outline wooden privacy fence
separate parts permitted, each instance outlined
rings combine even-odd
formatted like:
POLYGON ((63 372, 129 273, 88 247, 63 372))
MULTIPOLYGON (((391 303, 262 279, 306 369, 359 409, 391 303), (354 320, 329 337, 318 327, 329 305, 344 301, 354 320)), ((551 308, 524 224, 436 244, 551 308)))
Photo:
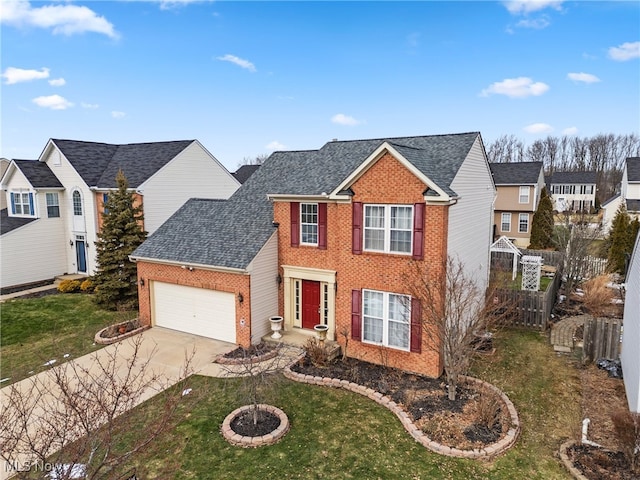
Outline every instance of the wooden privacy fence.
POLYGON ((547 326, 560 284, 561 275, 559 270, 554 276, 553 280, 547 287, 546 291, 528 291, 522 290, 500 289, 495 292, 498 297, 500 302, 510 306, 515 310, 512 316, 512 325, 545 330, 547 326))
MULTIPOLYGON (((539 256, 543 258, 543 264, 558 267, 562 266, 564 261, 564 255, 562 252, 554 251, 541 250, 519 249, 522 255, 539 256)), ((510 271, 511 269, 514 254, 506 252, 495 252, 491 252, 491 268, 494 269, 510 271)), ((518 271, 522 271, 522 265, 518 259, 518 271)))
POLYGON ((594 318, 590 316, 585 319, 583 339, 583 362, 589 363, 601 358, 616 360, 619 358, 621 349, 622 320, 609 318, 594 318))

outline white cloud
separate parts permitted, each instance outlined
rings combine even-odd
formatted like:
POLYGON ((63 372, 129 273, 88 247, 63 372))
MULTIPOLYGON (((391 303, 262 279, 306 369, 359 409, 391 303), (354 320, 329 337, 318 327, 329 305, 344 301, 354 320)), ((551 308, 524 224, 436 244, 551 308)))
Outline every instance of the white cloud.
POLYGON ((578 132, 578 128, 576 127, 567 127, 569 128, 565 128, 562 132, 563 135, 569 135, 567 136, 576 135, 578 132))
POLYGON ((526 19, 519 21, 516 25, 516 27, 523 28, 539 29, 543 29, 550 25, 549 20, 545 17, 541 17, 536 19, 526 19))
POLYGON ((274 151, 279 150, 285 150, 287 147, 283 144, 276 140, 274 140, 264 147, 268 150, 274 151))
POLYGON ((126 113, 121 111, 113 111, 112 110, 111 115, 114 119, 120 119, 126 116, 126 113))
POLYGON ((49 84, 52 86, 63 86, 67 83, 66 82, 64 78, 57 78, 59 79, 55 79, 49 80, 49 84))
POLYGON ((12 67, 8 67, 2 75, 5 79, 5 84, 13 84, 30 81, 38 79, 44 79, 49 77, 49 69, 44 67, 39 70, 29 69, 24 69, 12 67))
POLYGON ((81 107, 87 109, 95 109, 99 108, 99 105, 97 104, 93 104, 82 102, 80 103, 81 107))
POLYGON ((41 107, 45 108, 49 108, 55 110, 64 110, 68 108, 73 107, 74 104, 70 102, 62 96, 58 95, 51 95, 49 96, 42 96, 34 98, 32 102, 41 107))
POLYGON ((531 96, 538 96, 543 94, 549 90, 549 86, 547 84, 540 82, 533 82, 533 80, 527 77, 517 77, 519 78, 507 79, 500 82, 496 82, 492 84, 487 88, 481 91, 480 96, 486 97, 492 94, 506 95, 511 98, 523 98, 531 96))
POLYGON ((87 32, 101 33, 115 39, 119 36, 114 27, 106 18, 97 14, 86 6, 63 4, 53 4, 34 8, 28 0, 3 0, 0 12, 0 23, 21 27, 26 26, 51 29, 54 34, 72 35, 87 32))
POLYGON ((524 14, 549 8, 560 10, 563 0, 509 0, 502 3, 510 13, 515 15, 524 14))
POLYGON ((544 123, 535 123, 524 127, 524 129, 523 130, 529 133, 535 134, 548 133, 552 132, 553 128, 549 125, 544 123))
POLYGON ((579 73, 568 73, 567 78, 576 82, 592 83, 596 83, 601 81, 597 76, 583 72, 579 73))
POLYGON ((357 125, 361 123, 360 121, 351 116, 345 115, 341 113, 338 113, 331 118, 331 122, 335 123, 336 124, 348 126, 353 126, 357 125))
POLYGON ((608 51, 609 58, 618 61, 625 61, 630 60, 636 58, 640 58, 640 41, 638 42, 626 42, 622 44, 617 47, 610 47, 608 51))
POLYGON ((253 63, 249 61, 230 54, 227 54, 223 56, 217 57, 217 60, 229 62, 239 66, 252 72, 256 72, 257 71, 253 63))

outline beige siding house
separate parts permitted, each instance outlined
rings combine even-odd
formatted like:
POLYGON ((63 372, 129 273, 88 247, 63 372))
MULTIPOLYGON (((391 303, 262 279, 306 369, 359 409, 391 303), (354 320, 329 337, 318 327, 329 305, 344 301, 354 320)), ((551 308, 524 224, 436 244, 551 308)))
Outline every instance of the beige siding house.
POLYGON ((545 185, 542 162, 518 162, 516 163, 491 163, 490 166, 497 192, 494 208, 494 241, 503 236, 507 237, 517 246, 523 248, 529 247, 533 217, 538 205, 541 192, 545 185))

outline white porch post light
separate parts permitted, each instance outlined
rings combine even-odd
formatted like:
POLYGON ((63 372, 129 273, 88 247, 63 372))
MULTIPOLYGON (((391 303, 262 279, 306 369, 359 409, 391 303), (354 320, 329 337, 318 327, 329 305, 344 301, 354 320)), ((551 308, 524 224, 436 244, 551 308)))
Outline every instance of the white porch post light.
POLYGON ((543 261, 542 257, 536 256, 524 255, 521 260, 522 266, 522 290, 536 291, 539 290, 540 284, 540 280, 541 268, 543 261))

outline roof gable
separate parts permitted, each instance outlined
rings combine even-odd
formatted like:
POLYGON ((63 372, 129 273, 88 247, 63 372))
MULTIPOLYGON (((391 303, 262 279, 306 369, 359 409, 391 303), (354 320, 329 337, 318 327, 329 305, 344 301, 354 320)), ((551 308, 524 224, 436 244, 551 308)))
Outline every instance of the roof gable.
POLYGON ((627 179, 628 182, 640 182, 640 157, 629 157, 626 159, 627 179))
POLYGON ((63 186, 59 180, 51 170, 47 164, 36 160, 19 160, 17 159, 13 161, 16 166, 23 174, 34 188, 63 188, 63 186))
POLYGON ((102 143, 68 140, 52 139, 51 142, 58 148, 71 164, 88 186, 102 188, 117 188, 115 177, 120 169, 124 172, 130 187, 135 188, 140 185, 173 159, 194 140, 143 143, 118 145, 102 143))
POLYGON ((543 162, 512 162, 508 163, 488 163, 496 186, 503 185, 534 185, 538 183, 543 166, 543 162))

